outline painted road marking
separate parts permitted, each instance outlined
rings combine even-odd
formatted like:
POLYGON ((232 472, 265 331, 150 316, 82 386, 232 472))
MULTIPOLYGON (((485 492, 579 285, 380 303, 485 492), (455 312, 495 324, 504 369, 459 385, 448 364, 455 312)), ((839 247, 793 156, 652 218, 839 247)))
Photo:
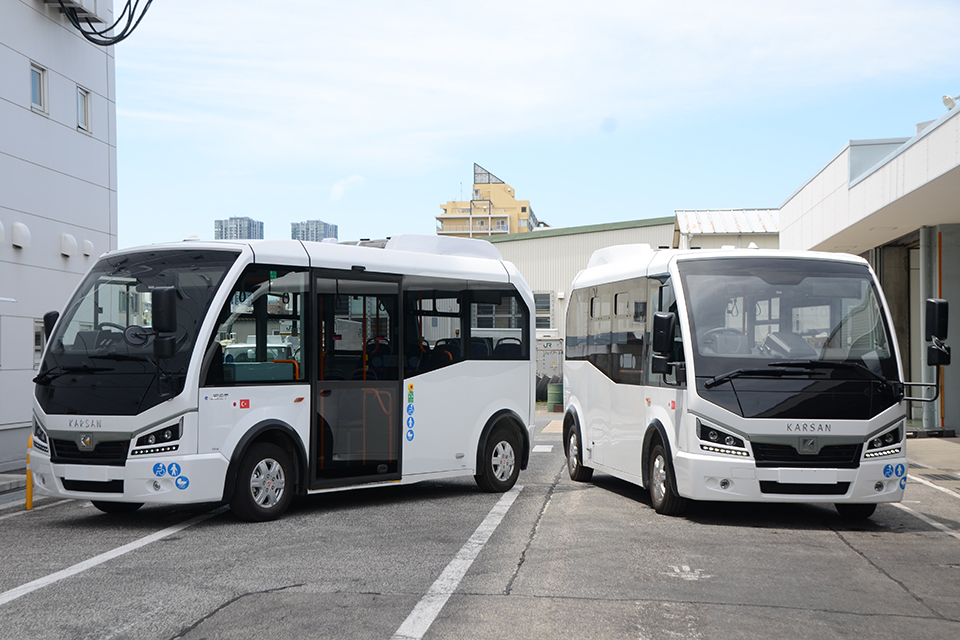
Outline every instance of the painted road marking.
POLYGON ((157 541, 225 512, 230 507, 222 507, 167 528, 64 569, 7 591, 0 594, 0 607, 16 599, 96 566, 157 541))
POLYGON ((562 433, 562 422, 559 420, 553 420, 546 425, 541 431, 543 433, 562 433))
POLYGON ((532 452, 535 453, 548 453, 552 452, 554 445, 534 445, 532 452))
POLYGON ((430 627, 449 598, 456 590, 460 582, 515 500, 523 486, 514 486, 511 490, 504 494, 455 557, 447 566, 392 637, 392 640, 421 640, 430 627))

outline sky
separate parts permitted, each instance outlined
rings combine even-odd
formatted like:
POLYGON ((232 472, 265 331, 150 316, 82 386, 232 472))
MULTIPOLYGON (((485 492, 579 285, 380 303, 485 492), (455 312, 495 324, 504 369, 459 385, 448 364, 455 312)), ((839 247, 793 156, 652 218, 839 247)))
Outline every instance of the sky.
POLYGON ((119 248, 188 238, 213 239, 214 220, 237 216, 264 221, 265 238, 290 238, 290 223, 316 219, 339 225, 339 239, 382 238, 402 233, 435 234, 441 204, 470 197, 475 162, 509 184, 544 224, 561 227, 672 216, 677 209, 778 208, 851 140, 913 136, 916 125, 944 115, 943 94, 960 95, 960 1, 708 1, 378 0, 286 2, 163 0, 153 3, 137 30, 114 48, 116 68, 119 248))

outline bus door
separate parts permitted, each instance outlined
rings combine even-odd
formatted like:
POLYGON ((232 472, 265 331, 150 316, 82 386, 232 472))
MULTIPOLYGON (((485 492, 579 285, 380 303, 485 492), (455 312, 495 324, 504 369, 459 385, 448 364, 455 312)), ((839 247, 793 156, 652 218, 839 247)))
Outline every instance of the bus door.
POLYGON ((399 310, 399 281, 319 277, 317 281, 317 322, 316 331, 317 359, 311 448, 312 488, 400 479, 400 380, 398 340, 399 310))

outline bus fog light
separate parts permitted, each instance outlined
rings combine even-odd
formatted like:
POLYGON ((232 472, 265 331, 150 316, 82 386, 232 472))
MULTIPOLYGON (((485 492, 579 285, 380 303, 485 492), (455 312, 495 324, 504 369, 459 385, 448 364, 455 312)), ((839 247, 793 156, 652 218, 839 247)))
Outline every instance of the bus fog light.
POLYGON ((874 486, 876 492, 882 492, 884 488, 884 486, 883 482, 878 481, 877 483, 876 481, 875 488, 874 486))
POLYGON ((154 491, 158 491, 158 493, 161 489, 161 484, 158 480, 154 480, 152 486, 154 491))
POLYGON ((729 479, 721 479, 719 483, 719 485, 722 490, 726 490, 730 488, 731 483, 729 479))

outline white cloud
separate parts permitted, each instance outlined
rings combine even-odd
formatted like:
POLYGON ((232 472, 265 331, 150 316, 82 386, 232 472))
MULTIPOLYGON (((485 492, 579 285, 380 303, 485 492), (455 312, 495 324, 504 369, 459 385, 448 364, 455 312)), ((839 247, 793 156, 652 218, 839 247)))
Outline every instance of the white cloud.
POLYGON ((331 186, 330 199, 332 201, 337 201, 341 199, 349 187, 350 188, 361 185, 364 181, 364 178, 358 175, 352 175, 344 179, 338 181, 331 186))

